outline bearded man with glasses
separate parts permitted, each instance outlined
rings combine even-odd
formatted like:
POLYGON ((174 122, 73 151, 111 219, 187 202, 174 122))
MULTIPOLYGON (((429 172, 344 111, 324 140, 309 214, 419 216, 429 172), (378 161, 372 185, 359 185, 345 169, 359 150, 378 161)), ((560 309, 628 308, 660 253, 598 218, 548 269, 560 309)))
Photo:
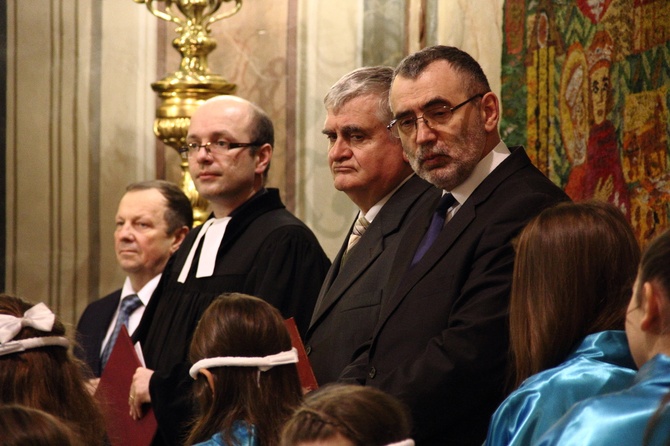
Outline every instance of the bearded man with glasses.
POLYGON ((390 105, 394 117, 387 127, 401 141, 405 155, 417 174, 443 191, 442 197, 415 211, 415 219, 404 227, 396 257, 382 294, 388 295, 369 343, 361 348, 355 361, 343 372, 341 379, 379 388, 397 397, 411 408, 414 425, 413 437, 417 444, 481 445, 485 438, 490 417, 504 396, 508 349, 507 314, 514 259, 513 239, 526 222, 544 208, 569 198, 533 165, 522 147, 507 147, 498 133, 499 102, 479 64, 468 54, 454 47, 434 46, 406 57, 395 70, 390 95, 390 105))
POLYGON ((141 344, 147 367, 136 369, 129 397, 130 414, 136 419, 142 416, 142 404, 151 403, 158 422, 159 431, 153 444, 181 444, 182 436, 188 421, 192 382, 188 374, 187 354, 191 337, 202 314, 214 298, 225 292, 238 292, 260 297, 279 309, 285 318, 294 317, 301 334, 306 331, 317 296, 330 264, 328 259, 311 230, 284 208, 278 190, 264 187, 273 151, 274 139, 273 125, 267 114, 255 104, 235 96, 220 96, 208 100, 196 110, 191 118, 186 145, 180 152, 188 159, 189 170, 199 194, 210 202, 212 213, 207 221, 189 233, 180 248, 170 260, 133 339, 141 344))

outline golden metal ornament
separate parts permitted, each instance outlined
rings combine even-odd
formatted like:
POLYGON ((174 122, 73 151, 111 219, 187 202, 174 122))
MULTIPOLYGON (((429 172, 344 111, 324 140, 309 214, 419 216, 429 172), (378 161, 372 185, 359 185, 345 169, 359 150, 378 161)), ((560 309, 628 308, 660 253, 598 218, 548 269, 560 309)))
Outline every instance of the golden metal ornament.
MULTIPOLYGON (((207 55, 216 48, 216 42, 211 36, 210 24, 231 16, 238 12, 242 6, 242 0, 132 0, 139 4, 146 4, 147 8, 152 14, 160 19, 177 24, 176 30, 178 37, 173 40, 172 45, 182 56, 179 70, 150 85, 161 101, 157 109, 153 129, 156 136, 165 144, 177 150, 185 145, 191 115, 200 104, 211 97, 224 94, 235 94, 236 85, 228 82, 222 76, 212 73, 208 68, 207 55), (221 5, 234 1, 234 6, 226 11, 216 14, 221 5)), ((182 156, 180 166, 182 171, 180 186, 189 198, 194 210, 194 219, 198 224, 206 220, 208 212, 208 202, 200 197, 192 182, 186 157, 182 156)))

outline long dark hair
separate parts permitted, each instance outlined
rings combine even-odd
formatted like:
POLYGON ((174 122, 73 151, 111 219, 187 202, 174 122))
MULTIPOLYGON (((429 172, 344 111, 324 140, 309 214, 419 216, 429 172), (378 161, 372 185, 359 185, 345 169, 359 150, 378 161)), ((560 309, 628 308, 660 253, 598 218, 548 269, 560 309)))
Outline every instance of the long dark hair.
POLYGON ((529 376, 560 364, 586 335, 606 330, 623 329, 626 310, 639 261, 640 250, 631 227, 621 212, 611 204, 596 201, 583 203, 563 203, 543 211, 522 230, 516 242, 516 253, 510 303, 510 349, 515 367, 514 388, 518 387, 529 376))
MULTIPOLYGON (((0 356, 0 404, 17 404, 38 409, 58 417, 66 422, 85 444, 102 445, 105 431, 103 418, 96 402, 87 390, 82 371, 84 367, 83 363, 74 357, 72 350, 57 346, 46 346, 0 356)), ((0 293, 0 313, 21 317, 34 305, 16 297, 0 293)), ((56 318, 51 332, 44 332, 31 327, 23 327, 13 340, 50 336, 65 336, 66 332, 64 325, 56 318)))
MULTIPOLYGON (((195 421, 190 432, 187 445, 207 440, 216 433, 222 433, 227 444, 235 444, 231 435, 234 422, 242 421, 255 428, 260 445, 277 445, 282 426, 300 402, 302 394, 296 366, 290 364, 274 367, 264 373, 255 367, 217 367, 209 369, 214 379, 214 389, 211 389, 204 375, 198 374, 195 384, 194 393, 200 409, 200 415, 195 421)), ((194 333, 190 348, 190 360, 194 363, 202 359, 221 356, 262 357, 290 350, 292 346, 289 335, 280 312, 262 299, 238 293, 232 293, 219 296, 204 313, 194 333)))
MULTIPOLYGON (((638 287, 641 288, 644 283, 653 281, 661 288, 665 297, 670 299, 670 261, 670 230, 667 230, 652 241, 646 248, 641 260, 638 275, 638 287)), ((650 444, 654 431, 658 425, 664 412, 670 402, 670 391, 661 400, 658 408, 652 416, 645 431, 643 444, 646 445, 650 444)), ((636 296, 642 296, 642 294, 639 288, 636 296)), ((665 444, 670 445, 670 437, 665 444)))

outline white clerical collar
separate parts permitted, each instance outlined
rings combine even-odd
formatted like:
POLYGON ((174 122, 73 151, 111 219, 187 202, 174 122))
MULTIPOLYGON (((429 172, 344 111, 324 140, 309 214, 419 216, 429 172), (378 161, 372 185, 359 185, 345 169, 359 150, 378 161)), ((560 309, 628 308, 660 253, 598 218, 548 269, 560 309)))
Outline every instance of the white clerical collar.
POLYGON ((508 157, 511 153, 505 143, 501 140, 483 159, 478 162, 470 176, 462 183, 454 188, 451 192, 458 203, 462 205, 474 191, 484 180, 504 159, 508 157))
POLYGON ((217 255, 228 224, 232 217, 228 216, 223 218, 211 218, 204 223, 193 244, 178 278, 178 282, 183 283, 186 281, 196 252, 201 240, 204 235, 204 240, 198 261, 196 273, 196 278, 209 277, 213 275, 217 255))

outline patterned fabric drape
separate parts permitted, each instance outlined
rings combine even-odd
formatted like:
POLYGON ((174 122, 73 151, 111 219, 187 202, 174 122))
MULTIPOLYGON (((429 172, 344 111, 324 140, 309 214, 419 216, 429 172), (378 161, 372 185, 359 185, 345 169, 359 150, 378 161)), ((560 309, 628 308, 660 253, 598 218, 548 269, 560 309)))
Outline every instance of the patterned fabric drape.
POLYGON ((668 112, 670 80, 670 2, 666 0, 506 0, 504 8, 502 78, 503 119, 501 129, 507 144, 524 144, 536 165, 575 200, 598 198, 615 203, 630 219, 642 245, 669 226, 670 206, 670 176, 668 169, 670 150, 670 116, 668 112))

